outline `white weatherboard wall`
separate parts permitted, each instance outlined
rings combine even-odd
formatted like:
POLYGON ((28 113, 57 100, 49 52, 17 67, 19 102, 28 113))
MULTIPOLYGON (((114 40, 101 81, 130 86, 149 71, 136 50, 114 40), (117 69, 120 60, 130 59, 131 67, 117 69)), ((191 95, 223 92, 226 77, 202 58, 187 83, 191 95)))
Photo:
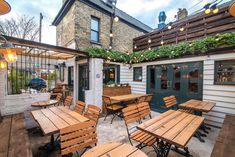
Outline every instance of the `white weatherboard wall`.
POLYGON ((203 70, 203 100, 207 101, 211 101, 216 103, 216 107, 213 108, 211 112, 204 114, 206 119, 206 123, 216 126, 221 127, 226 114, 235 114, 235 85, 214 85, 214 64, 216 60, 226 60, 235 59, 235 52, 223 54, 218 55, 204 56, 197 56, 189 58, 174 59, 151 62, 138 64, 134 64, 132 68, 129 69, 130 65, 125 65, 121 64, 120 71, 120 83, 129 83, 132 88, 132 93, 141 93, 145 94, 147 85, 146 82, 147 78, 146 74, 147 74, 146 70, 148 65, 159 65, 166 64, 181 63, 188 62, 203 61, 204 65, 203 70), (133 67, 143 67, 143 77, 142 82, 133 82, 133 67))

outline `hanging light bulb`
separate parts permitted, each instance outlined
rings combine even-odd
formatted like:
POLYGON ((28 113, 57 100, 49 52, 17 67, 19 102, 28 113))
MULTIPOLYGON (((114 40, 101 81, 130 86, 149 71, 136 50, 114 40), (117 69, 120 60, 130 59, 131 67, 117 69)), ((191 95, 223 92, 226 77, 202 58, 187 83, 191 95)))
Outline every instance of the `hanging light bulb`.
POLYGON ((150 38, 148 41, 148 43, 151 43, 152 42, 150 38))
POLYGON ((151 50, 151 47, 149 47, 148 50, 151 50))
POLYGON ((113 33, 110 33, 110 37, 113 37, 113 33))
POLYGON ((17 58, 16 52, 11 50, 10 48, 6 48, 6 53, 5 51, 4 56, 5 59, 8 63, 12 63, 16 62, 17 58))
POLYGON ((180 30, 182 33, 184 31, 184 27, 181 27, 180 30))
POLYGON ((119 17, 116 16, 114 19, 115 22, 118 22, 119 21, 119 17))
POLYGON ((137 49, 137 46, 135 44, 134 49, 137 49))
POLYGON ((111 44, 109 47, 110 51, 112 48, 111 44))
POLYGON ((173 28, 172 27, 170 24, 168 27, 169 30, 173 28))
POLYGON ((209 14, 211 12, 210 5, 212 4, 209 3, 204 6, 205 12, 205 14, 209 14))
POLYGON ((165 44, 164 43, 163 39, 161 42, 161 45, 165 44))
POLYGON ((211 6, 211 10, 212 10, 214 14, 216 14, 220 11, 219 10, 217 7, 217 3, 211 6))
POLYGON ((7 66, 7 62, 3 61, 2 59, 0 62, 0 69, 5 69, 7 66))
MULTIPOLYGON (((14 48, 13 44, 9 42, 5 41, 5 43, 1 45, 0 52, 1 53, 3 54, 5 61, 9 63, 13 63, 16 62, 17 58, 17 52, 21 53, 23 50, 24 49, 18 48, 14 48)), ((4 37, 1 38, 5 39, 4 37)))

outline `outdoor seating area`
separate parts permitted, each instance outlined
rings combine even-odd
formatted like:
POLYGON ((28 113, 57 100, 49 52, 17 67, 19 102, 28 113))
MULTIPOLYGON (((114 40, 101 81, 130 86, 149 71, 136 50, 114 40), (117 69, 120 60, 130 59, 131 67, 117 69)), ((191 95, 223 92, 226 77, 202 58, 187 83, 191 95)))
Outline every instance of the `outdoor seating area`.
POLYGON ((196 1, 198 0, 175 2, 171 1, 162 3, 156 0, 141 0, 134 3, 129 0, 64 0, 60 2, 42 1, 29 2, 19 5, 19 1, 0 0, 0 152, 0 157, 184 157, 235 157, 235 31, 235 0, 196 1))

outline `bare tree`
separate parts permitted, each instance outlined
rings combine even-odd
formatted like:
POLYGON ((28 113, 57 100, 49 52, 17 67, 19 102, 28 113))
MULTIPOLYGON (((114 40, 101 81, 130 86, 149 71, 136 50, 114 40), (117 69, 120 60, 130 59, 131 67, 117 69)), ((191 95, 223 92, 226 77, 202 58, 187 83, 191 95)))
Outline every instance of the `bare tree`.
POLYGON ((5 35, 19 38, 24 39, 31 40, 35 41, 38 40, 39 36, 39 27, 34 17, 30 17, 25 15, 21 16, 20 16, 17 18, 6 19, 5 21, 1 21, 0 24, 0 33, 5 35))

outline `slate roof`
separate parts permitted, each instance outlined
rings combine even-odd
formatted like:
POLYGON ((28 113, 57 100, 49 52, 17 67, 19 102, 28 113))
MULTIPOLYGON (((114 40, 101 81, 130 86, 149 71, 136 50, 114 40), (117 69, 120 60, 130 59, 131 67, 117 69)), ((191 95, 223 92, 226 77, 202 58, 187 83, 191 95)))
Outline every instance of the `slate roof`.
MULTIPOLYGON (((145 32, 143 33, 151 32, 153 29, 147 25, 143 23, 135 18, 131 16, 117 8, 116 9, 116 14, 122 21, 131 26, 139 30, 145 32)), ((101 0, 81 0, 79 1, 90 6, 102 12, 109 14, 113 13, 113 8, 111 7, 101 0)), ((69 10, 75 1, 76 0, 66 0, 66 1, 63 5, 59 12, 55 18, 52 24, 52 25, 57 26, 69 10)))

